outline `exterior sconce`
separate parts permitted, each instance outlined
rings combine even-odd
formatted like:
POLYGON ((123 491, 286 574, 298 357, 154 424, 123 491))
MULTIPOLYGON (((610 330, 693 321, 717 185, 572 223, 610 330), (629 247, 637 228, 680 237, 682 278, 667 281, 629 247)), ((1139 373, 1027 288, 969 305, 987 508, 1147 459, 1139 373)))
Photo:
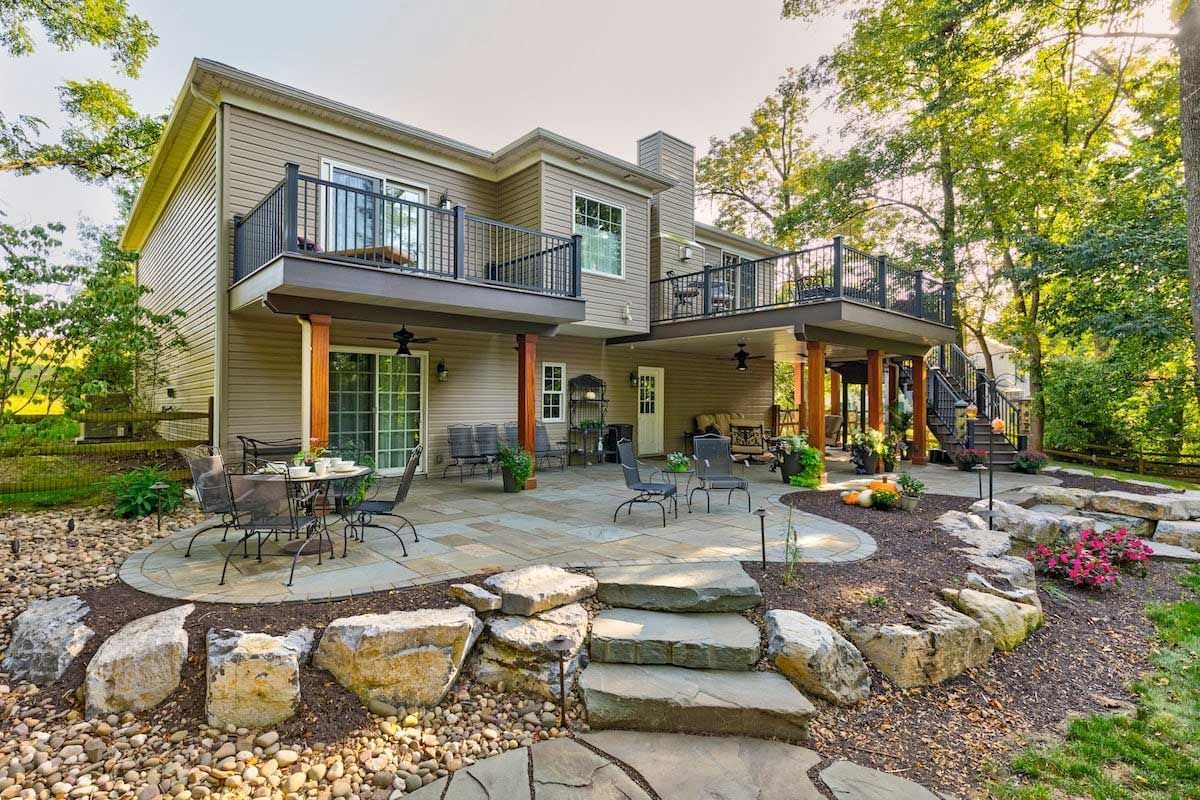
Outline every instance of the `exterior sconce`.
POLYGON ((631 370, 628 376, 631 388, 637 388, 639 384, 637 369, 633 369, 635 370, 631 370))
POLYGON ((449 372, 444 360, 445 359, 440 359, 435 368, 436 377, 439 382, 446 382, 449 376, 449 372))

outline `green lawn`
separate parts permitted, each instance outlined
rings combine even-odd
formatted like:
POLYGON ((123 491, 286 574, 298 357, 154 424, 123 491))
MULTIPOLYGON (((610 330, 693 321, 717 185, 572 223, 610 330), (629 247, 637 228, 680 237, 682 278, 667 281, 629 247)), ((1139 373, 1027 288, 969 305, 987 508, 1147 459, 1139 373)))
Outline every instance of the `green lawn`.
MULTIPOLYGON (((1200 602, 1188 600, 1149 607, 1148 614, 1158 628, 1160 644, 1152 659, 1157 670, 1134 688, 1140 697, 1136 718, 1096 716, 1074 721, 1064 742, 1051 748, 1030 749, 1017 755, 1010 764, 1017 780, 993 787, 994 796, 1003 800, 1049 800, 1060 798, 1091 798, 1095 800, 1181 800, 1200 797, 1200 602)), ((1200 593, 1200 570, 1195 568, 1183 581, 1192 590, 1200 593)))
POLYGON ((1146 475, 1109 469, 1071 462, 1059 461, 1050 461, 1051 465, 1060 467, 1084 470, 1103 477, 1108 477, 1121 480, 1140 480, 1161 483, 1181 489, 1200 489, 1200 484, 1169 477, 1146 475))

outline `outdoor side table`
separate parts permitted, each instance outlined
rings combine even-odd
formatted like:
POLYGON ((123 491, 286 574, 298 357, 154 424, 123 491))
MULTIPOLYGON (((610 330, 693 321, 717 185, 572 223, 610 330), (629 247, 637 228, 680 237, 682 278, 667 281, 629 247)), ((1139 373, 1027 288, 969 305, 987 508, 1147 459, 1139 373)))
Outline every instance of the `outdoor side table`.
POLYGON ((685 497, 688 508, 688 513, 692 512, 690 497, 687 496, 692 478, 697 472, 693 469, 682 470, 680 471, 668 469, 660 470, 664 475, 668 476, 671 482, 676 488, 677 497, 682 490, 685 497), (680 487, 680 483, 682 476, 687 476, 682 489, 680 487))

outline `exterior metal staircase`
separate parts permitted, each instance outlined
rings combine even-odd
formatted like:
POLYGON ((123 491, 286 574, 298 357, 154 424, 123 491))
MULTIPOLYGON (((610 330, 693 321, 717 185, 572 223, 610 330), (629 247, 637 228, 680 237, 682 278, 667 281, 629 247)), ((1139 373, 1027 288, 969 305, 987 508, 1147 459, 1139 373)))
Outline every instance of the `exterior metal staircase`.
POLYGON ((937 347, 927 358, 927 425, 943 448, 952 456, 966 449, 993 450, 993 464, 1010 465, 1021 450, 1025 449, 1025 437, 1021 425, 1021 411, 997 386, 957 345, 950 344, 937 347), (1004 434, 994 434, 990 425, 997 417, 1005 423, 1004 434), (978 414, 974 420, 966 420, 966 411, 971 404, 975 405, 978 414))

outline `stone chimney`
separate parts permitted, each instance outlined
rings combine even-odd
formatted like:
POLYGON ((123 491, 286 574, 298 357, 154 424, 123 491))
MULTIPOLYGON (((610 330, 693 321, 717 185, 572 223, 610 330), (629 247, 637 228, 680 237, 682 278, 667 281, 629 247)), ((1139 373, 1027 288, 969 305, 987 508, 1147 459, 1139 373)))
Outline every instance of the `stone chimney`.
POLYGON ((695 150, 693 146, 662 131, 658 131, 638 141, 638 165, 675 182, 675 186, 656 195, 651 201, 650 220, 650 275, 652 280, 663 277, 669 269, 680 274, 703 269, 703 249, 695 243, 695 150))

